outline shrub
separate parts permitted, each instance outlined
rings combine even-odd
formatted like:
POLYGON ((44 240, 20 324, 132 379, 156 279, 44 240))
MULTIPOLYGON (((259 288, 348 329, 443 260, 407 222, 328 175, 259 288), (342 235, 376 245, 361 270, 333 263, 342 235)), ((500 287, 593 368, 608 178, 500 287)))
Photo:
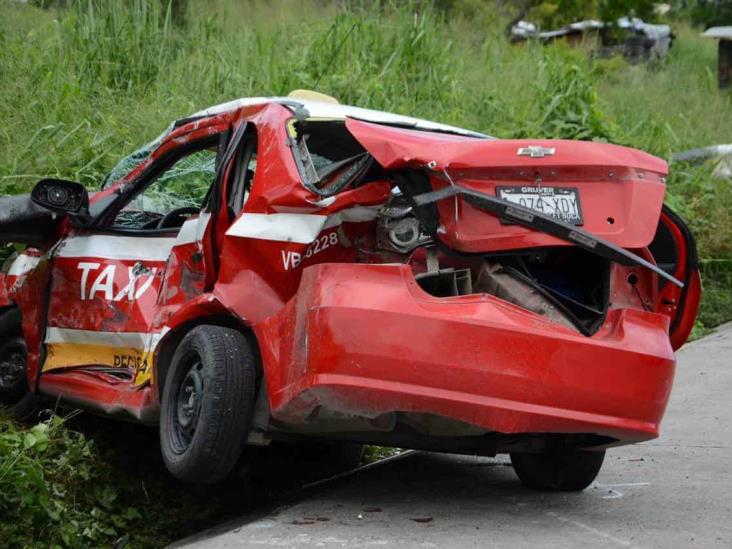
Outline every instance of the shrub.
POLYGON ((62 418, 54 415, 27 430, 4 418, 0 419, 0 538, 5 546, 28 547, 83 547, 109 545, 134 521, 141 518, 137 510, 119 503, 114 485, 110 483, 111 472, 108 465, 99 459, 94 444, 79 433, 66 429, 62 418))
POLYGON ((526 19, 539 24, 544 29, 554 29, 579 20, 596 19, 610 23, 621 17, 628 16, 638 17, 650 22, 654 17, 655 0, 536 0, 526 19))

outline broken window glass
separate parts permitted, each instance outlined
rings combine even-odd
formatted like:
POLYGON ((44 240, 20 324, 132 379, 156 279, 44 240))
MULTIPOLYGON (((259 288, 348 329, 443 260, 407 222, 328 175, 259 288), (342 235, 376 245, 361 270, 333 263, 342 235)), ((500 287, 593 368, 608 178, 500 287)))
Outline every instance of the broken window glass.
POLYGON ((168 134, 172 131, 175 125, 171 125, 168 129, 152 141, 148 143, 121 160, 104 176, 101 186, 101 190, 104 190, 132 172, 138 166, 148 159, 151 154, 168 134))
POLYGON ((101 188, 103 190, 109 187, 130 173, 134 169, 146 160, 150 156, 152 149, 147 145, 119 161, 104 177, 102 181, 101 188))
POLYGON ((301 178, 308 189, 324 197, 331 196, 348 187, 352 187, 375 178, 379 171, 372 158, 346 128, 344 121, 307 121, 295 122, 288 127, 293 144, 292 148, 301 178))

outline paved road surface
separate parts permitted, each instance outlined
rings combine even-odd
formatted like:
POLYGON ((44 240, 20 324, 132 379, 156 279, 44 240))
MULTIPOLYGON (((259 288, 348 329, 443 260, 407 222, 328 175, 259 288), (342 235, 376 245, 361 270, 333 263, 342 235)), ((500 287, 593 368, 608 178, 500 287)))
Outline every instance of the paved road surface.
POLYGON ((184 541, 192 546, 211 548, 276 547, 548 547, 552 548, 621 547, 720 547, 732 548, 732 323, 712 334, 681 349, 675 386, 660 440, 609 451, 596 484, 582 493, 554 494, 532 492, 521 487, 504 455, 494 459, 418 453, 360 473, 345 482, 292 505, 261 516, 244 517, 238 522, 184 541))

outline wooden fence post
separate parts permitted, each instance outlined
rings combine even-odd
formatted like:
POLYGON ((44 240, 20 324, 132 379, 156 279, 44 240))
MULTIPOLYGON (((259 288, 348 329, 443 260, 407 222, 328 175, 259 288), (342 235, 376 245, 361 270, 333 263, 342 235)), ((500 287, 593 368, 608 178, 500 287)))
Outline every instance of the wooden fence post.
POLYGON ((732 26, 724 27, 713 27, 706 30, 702 35, 704 37, 714 38, 719 40, 718 49, 718 83, 719 89, 724 89, 732 86, 732 26))
POLYGON ((718 77, 719 87, 721 89, 729 87, 732 83, 732 40, 728 40, 720 39, 719 43, 718 64, 718 69, 719 73, 718 77))

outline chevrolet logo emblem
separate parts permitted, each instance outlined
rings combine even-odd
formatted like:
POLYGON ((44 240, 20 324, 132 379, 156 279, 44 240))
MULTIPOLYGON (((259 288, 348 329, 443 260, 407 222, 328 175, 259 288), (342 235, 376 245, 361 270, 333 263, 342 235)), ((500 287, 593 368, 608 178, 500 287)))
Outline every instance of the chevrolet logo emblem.
POLYGON ((555 148, 551 147, 534 146, 523 147, 518 149, 517 154, 519 156, 528 156, 532 158, 542 158, 548 156, 553 156, 555 152, 555 148))

